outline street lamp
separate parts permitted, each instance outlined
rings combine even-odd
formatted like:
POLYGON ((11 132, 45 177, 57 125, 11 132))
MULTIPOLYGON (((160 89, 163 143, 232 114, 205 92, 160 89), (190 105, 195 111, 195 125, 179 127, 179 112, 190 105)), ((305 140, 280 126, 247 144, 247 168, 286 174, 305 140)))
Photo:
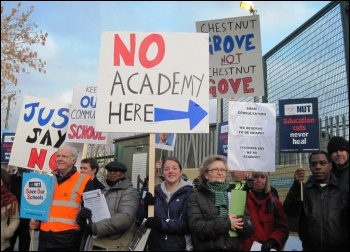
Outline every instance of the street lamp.
POLYGON ((5 125, 5 129, 8 130, 9 113, 10 111, 11 99, 17 94, 15 93, 14 93, 8 96, 8 102, 6 114, 5 125))
POLYGON ((258 14, 257 13, 256 9, 255 11, 254 8, 252 1, 243 1, 241 2, 240 3, 240 7, 248 11, 254 15, 258 14))

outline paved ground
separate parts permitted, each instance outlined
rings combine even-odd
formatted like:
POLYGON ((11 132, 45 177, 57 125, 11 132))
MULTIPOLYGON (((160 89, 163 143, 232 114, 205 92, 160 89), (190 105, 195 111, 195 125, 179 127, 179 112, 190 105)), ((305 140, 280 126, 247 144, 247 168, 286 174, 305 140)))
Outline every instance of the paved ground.
MULTIPOLYGON (((34 247, 33 251, 37 251, 38 249, 38 243, 39 231, 35 231, 34 234, 34 247)), ((14 251, 18 251, 18 239, 17 237, 17 241, 14 248, 14 251)))
POLYGON ((298 236, 293 233, 293 235, 289 234, 291 235, 289 237, 284 248, 284 251, 302 251, 302 247, 301 242, 298 236))
MULTIPOLYGON (((291 233, 287 241, 285 246, 284 251, 302 251, 301 241, 299 239, 297 235, 297 233, 291 233)), ((37 231, 36 230, 34 237, 34 251, 37 251, 38 247, 38 236, 39 232, 37 231)), ((15 246, 14 251, 18 251, 18 239, 17 242, 15 246)))

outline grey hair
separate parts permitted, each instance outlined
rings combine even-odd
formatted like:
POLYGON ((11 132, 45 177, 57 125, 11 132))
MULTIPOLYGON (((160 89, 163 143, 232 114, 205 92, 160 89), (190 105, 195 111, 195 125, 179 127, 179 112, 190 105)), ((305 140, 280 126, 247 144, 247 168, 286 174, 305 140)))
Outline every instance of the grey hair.
POLYGON ((256 175, 264 174, 266 178, 265 191, 264 191, 266 194, 271 191, 270 181, 269 174, 267 172, 257 171, 253 171, 252 174, 253 179, 255 174, 256 175))
POLYGON ((227 159, 225 156, 221 155, 210 155, 206 157, 205 157, 202 162, 199 168, 199 177, 201 181, 202 182, 206 182, 207 180, 205 176, 205 173, 209 170, 209 166, 214 162, 217 161, 221 161, 225 164, 226 170, 227 168, 227 159))
POLYGON ((72 154, 77 160, 78 156, 78 152, 76 148, 75 147, 71 147, 72 154))
POLYGON ((75 147, 67 145, 65 146, 61 146, 57 149, 60 149, 64 147, 68 147, 72 150, 71 151, 72 156, 76 159, 78 158, 78 151, 75 147))

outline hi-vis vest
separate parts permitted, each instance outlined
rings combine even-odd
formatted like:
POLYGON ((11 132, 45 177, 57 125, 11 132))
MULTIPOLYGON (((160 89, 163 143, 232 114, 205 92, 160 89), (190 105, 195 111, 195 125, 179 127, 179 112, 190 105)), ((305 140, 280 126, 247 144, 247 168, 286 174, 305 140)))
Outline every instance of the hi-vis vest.
POLYGON ((81 205, 82 201, 82 194, 84 190, 86 185, 90 179, 90 176, 85 175, 78 172, 76 172, 66 181, 59 185, 56 183, 54 191, 53 200, 51 206, 49 218, 48 222, 42 222, 39 228, 43 231, 50 231, 57 232, 75 229, 75 230, 80 228, 76 221, 76 217, 81 205))

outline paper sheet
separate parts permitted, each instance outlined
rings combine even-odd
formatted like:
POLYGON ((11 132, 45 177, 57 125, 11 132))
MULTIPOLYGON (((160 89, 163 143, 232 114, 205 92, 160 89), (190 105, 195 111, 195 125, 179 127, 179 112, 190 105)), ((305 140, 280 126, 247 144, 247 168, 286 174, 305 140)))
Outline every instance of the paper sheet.
MULTIPOLYGON (((262 244, 256 241, 253 242, 250 252, 251 251, 261 251, 261 248, 262 244)), ((275 249, 271 249, 270 251, 276 251, 275 249)))

